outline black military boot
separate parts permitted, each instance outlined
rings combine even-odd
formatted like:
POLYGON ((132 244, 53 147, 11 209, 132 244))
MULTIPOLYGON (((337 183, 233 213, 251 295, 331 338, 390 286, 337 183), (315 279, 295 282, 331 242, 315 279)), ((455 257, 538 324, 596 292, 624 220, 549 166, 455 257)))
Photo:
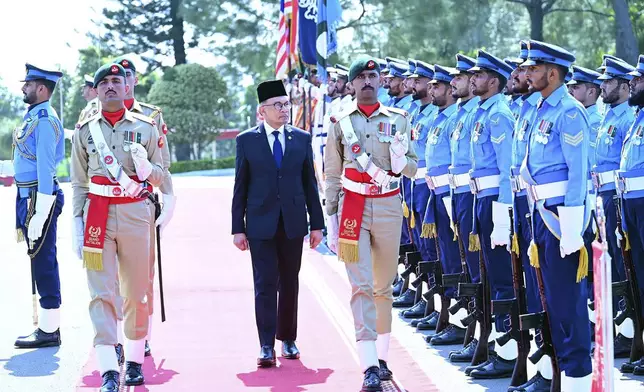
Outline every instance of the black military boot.
POLYGON ((51 333, 47 333, 43 331, 38 327, 33 333, 27 336, 20 336, 15 342, 15 348, 24 349, 28 349, 48 347, 60 346, 61 344, 60 330, 58 329, 51 333))
POLYGON ((413 319, 411 322, 411 326, 414 327, 419 327, 417 326, 421 323, 428 322, 435 314, 437 318, 438 316, 438 312, 435 311, 422 318, 418 319, 413 319))
POLYGON ((488 363, 484 366, 473 369, 470 373, 470 377, 477 379, 495 379, 511 377, 515 366, 516 360, 506 360, 496 355, 491 357, 490 355, 488 363))
POLYGON ((449 361, 456 363, 471 363, 478 343, 478 339, 472 339, 469 343, 459 350, 454 350, 449 353, 449 361))
POLYGON ((126 366, 125 385, 132 386, 143 385, 145 381, 142 372, 142 365, 135 362, 127 361, 126 366))
POLYGON ((451 324, 438 334, 434 335, 430 338, 428 335, 427 342, 434 346, 459 344, 463 342, 465 335, 465 329, 457 327, 451 324))
POLYGON ((640 359, 633 362, 626 362, 621 365, 620 370, 623 373, 633 373, 633 372, 636 367, 640 367, 644 366, 644 358, 640 358, 640 359))
POLYGON ((390 381, 392 378, 393 374, 387 365, 387 362, 383 360, 379 360, 379 368, 380 366, 379 373, 379 377, 381 381, 390 381))
MULTIPOLYGON (((467 376, 470 376, 471 373, 474 369, 481 368, 488 364, 493 357, 497 355, 495 351, 489 350, 488 356, 488 360, 480 364, 476 365, 471 365, 467 367, 466 367, 464 371, 467 376)), ((481 344, 480 341, 479 344, 481 344)))
POLYGON ((419 322, 417 325, 417 329, 420 330, 435 330, 438 324, 439 316, 439 312, 434 312, 428 320, 423 322, 419 322))
POLYGON ((516 387, 512 387, 508 388, 508 392, 549 392, 551 387, 551 381, 543 377, 539 371, 533 377, 524 384, 516 387))
POLYGON ((399 313, 402 317, 410 319, 419 319, 423 317, 425 313, 426 303, 424 299, 419 300, 414 306, 409 309, 403 310, 399 313))
POLYGON ((115 346, 116 357, 117 356, 118 365, 121 366, 124 364, 125 360, 124 356, 124 352, 123 345, 119 343, 115 346))
POLYGON ((373 366, 366 370, 362 387, 361 392, 382 392, 381 381, 379 375, 380 370, 379 367, 373 366))
POLYGON ((413 306, 416 294, 415 290, 411 289, 408 289, 400 296, 394 299, 392 306, 395 308, 408 308, 413 306))
POLYGON ((110 370, 106 372, 102 375, 102 384, 99 392, 118 392, 120 387, 119 380, 120 376, 118 372, 110 370))

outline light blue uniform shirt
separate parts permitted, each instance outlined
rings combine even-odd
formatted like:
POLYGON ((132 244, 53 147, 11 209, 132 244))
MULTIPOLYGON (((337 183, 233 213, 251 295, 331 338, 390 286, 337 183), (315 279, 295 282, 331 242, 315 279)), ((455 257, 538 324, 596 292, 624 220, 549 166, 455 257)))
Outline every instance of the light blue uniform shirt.
MULTIPOLYGON (((607 106, 607 111, 604 119, 599 127, 595 151, 595 160, 596 164, 593 168, 594 172, 600 173, 619 169, 622 146, 627 133, 635 118, 633 111, 626 101, 615 106, 607 106)), ((599 191, 615 190, 615 182, 610 182, 601 187, 599 191)))
MULTIPOLYGON (((427 164, 427 176, 439 176, 448 173, 448 168, 451 163, 450 142, 451 135, 455 127, 456 113, 458 108, 457 104, 453 104, 441 110, 438 110, 431 122, 427 136, 426 148, 424 156, 427 164)), ((449 184, 435 190, 435 194, 441 194, 449 191, 449 184)))
MULTIPOLYGON (((634 122, 630 128, 625 138, 622 150, 622 157, 620 163, 620 172, 623 177, 639 177, 644 176, 644 147, 642 142, 644 137, 644 110, 640 109, 634 122)), ((644 197, 644 190, 640 191, 631 191, 623 194, 623 197, 627 199, 644 197)))
MULTIPOLYGON (((56 112, 51 106, 48 100, 30 108, 24 116, 22 125, 15 131, 14 136, 15 149, 13 158, 14 162, 15 178, 17 182, 23 182, 38 181, 37 191, 44 194, 51 195, 58 189, 54 182, 58 164, 65 158, 64 130, 56 112)), ((28 189, 19 188, 20 198, 28 197, 28 189)))
POLYGON ((409 111, 408 109, 411 105, 412 101, 412 95, 408 95, 401 98, 392 97, 386 106, 389 106, 404 110, 409 111))
POLYGON ((511 96, 510 96, 508 101, 509 107, 515 120, 518 119, 519 116, 521 112, 521 109, 523 101, 522 96, 515 97, 511 96))
POLYGON ((589 153, 589 171, 595 164, 595 151, 598 132, 601 123, 604 118, 599 110, 598 105, 594 104, 586 108, 590 129, 590 135, 589 144, 590 148, 589 153))
POLYGON ((378 100, 382 103, 384 104, 389 102, 391 98, 388 94, 388 89, 383 88, 385 87, 380 87, 378 90, 378 100))
MULTIPOLYGON (((541 96, 540 92, 535 92, 529 94, 522 99, 521 109, 515 125, 512 143, 512 149, 511 172, 513 176, 518 176, 520 173, 520 168, 526 154, 530 128, 536 114, 536 106, 541 96)), ((525 195, 525 189, 515 195, 520 196, 525 195)))
MULTIPOLYGON (((459 103, 457 111, 455 115, 455 126, 450 138, 451 164, 449 168, 449 172, 454 175, 468 173, 472 166, 470 156, 471 145, 470 144, 470 137, 474 122, 474 117, 477 108, 480 101, 480 97, 476 96, 463 103, 459 103)), ((454 193, 459 193, 470 192, 470 187, 467 185, 454 189, 454 193)))
POLYGON ((477 194, 477 198, 499 194, 498 203, 512 204, 512 193, 510 183, 510 167, 512 151, 512 138, 514 119, 506 100, 502 94, 498 93, 484 101, 480 102, 474 117, 474 126, 471 132, 471 156, 472 168, 470 173, 472 178, 484 177, 494 175, 500 175, 499 188, 491 188, 483 190, 477 194))
MULTIPOLYGON (((425 154, 426 149, 427 137, 430 127, 431 122, 435 115, 438 109, 435 105, 429 104, 421 111, 420 110, 422 106, 417 107, 411 115, 412 131, 412 142, 414 150, 419 158, 418 166, 419 168, 426 167, 425 154)), ((419 179, 415 182, 424 182, 424 179, 419 179)))

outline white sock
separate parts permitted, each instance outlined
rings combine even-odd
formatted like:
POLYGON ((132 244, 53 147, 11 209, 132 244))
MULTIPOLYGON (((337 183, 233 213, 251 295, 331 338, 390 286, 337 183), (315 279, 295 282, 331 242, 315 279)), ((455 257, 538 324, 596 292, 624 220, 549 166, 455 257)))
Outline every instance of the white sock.
POLYGON ((378 334, 376 342, 377 354, 379 360, 388 361, 388 354, 390 339, 390 332, 385 334, 378 334))
POLYGON ((626 318, 622 324, 617 328, 619 333, 620 333, 627 338, 633 339, 634 335, 634 329, 633 322, 631 318, 626 318))
POLYGON ((508 360, 515 360, 518 356, 518 345, 516 339, 510 339, 506 344, 502 346, 499 344, 496 345, 496 352, 501 359, 508 360))
POLYGON ((123 321, 121 320, 117 320, 116 326, 117 328, 117 341, 118 343, 123 345, 125 341, 123 325, 123 321))
POLYGON ((537 369, 545 379, 552 380, 553 376, 553 372, 551 359, 548 355, 544 355, 537 364, 537 369))
POLYGON ((369 368, 373 366, 379 367, 378 354, 376 346, 376 342, 371 340, 366 340, 362 341, 357 341, 357 350, 360 362, 362 372, 365 372, 369 368))
POLYGON ((145 339, 133 340, 126 338, 124 346, 125 356, 125 360, 131 362, 135 362, 139 364, 143 364, 144 360, 145 339))
POLYGON ((60 325, 60 309, 47 309, 39 308, 39 312, 38 327, 44 332, 48 333, 52 333, 59 329, 60 325))
POLYGON ((101 376, 108 371, 114 371, 119 372, 119 366, 117 360, 115 348, 113 345, 96 345, 95 348, 99 371, 101 376))

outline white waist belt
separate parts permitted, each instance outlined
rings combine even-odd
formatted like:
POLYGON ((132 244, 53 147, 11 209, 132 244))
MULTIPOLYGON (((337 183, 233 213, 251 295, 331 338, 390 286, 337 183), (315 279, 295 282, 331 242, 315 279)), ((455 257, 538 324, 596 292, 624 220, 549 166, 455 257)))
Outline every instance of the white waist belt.
POLYGON ((537 201, 557 197, 565 196, 567 190, 567 186, 568 180, 545 184, 535 185, 528 185, 527 190, 531 197, 533 201, 537 201))
POLYGON ((345 189, 352 192, 367 196, 371 196, 380 195, 384 194, 389 193, 398 189, 400 185, 400 179, 394 179, 386 185, 379 185, 371 183, 362 183, 356 182, 347 178, 348 177, 342 176, 342 184, 345 189))
POLYGON ((130 197, 130 195, 125 192, 124 188, 119 185, 102 185, 91 183, 89 185, 89 193, 105 197, 130 197))
POLYGON ((636 177, 630 178, 616 177, 615 181, 617 189, 619 189, 621 193, 627 193, 631 191, 637 191, 644 190, 644 177, 636 177))
POLYGON ((424 180, 427 172, 427 168, 425 167, 421 168, 418 168, 415 176, 414 177, 415 180, 420 180, 420 179, 424 180))
POLYGON ((474 194, 477 194, 482 191, 487 189, 499 187, 500 179, 500 175, 492 175, 488 176, 474 178, 470 178, 469 183, 471 192, 474 194))
POLYGON ((448 175, 449 179, 449 183, 452 189, 455 189, 459 187, 465 186, 469 186, 470 176, 469 178, 469 173, 463 173, 458 175, 450 174, 448 175))
POLYGON ((602 186, 609 183, 614 183, 616 179, 615 170, 611 170, 604 172, 599 173, 597 172, 592 172, 591 174, 592 178, 595 188, 599 189, 602 186))
POLYGON ((427 177, 428 179, 427 183, 428 187, 432 190, 434 190, 437 188, 449 185, 450 183, 449 179, 449 175, 447 173, 439 176, 431 176, 427 177))

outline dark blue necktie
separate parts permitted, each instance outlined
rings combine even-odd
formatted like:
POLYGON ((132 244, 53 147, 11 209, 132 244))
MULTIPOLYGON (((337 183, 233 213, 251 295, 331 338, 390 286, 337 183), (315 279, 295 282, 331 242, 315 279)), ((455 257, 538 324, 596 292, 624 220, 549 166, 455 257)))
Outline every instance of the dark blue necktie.
POLYGON ((275 160, 277 168, 281 168, 281 165, 283 157, 283 153, 282 146, 279 140, 279 136, 280 132, 276 130, 271 133, 274 135, 273 150, 273 156, 275 160))

